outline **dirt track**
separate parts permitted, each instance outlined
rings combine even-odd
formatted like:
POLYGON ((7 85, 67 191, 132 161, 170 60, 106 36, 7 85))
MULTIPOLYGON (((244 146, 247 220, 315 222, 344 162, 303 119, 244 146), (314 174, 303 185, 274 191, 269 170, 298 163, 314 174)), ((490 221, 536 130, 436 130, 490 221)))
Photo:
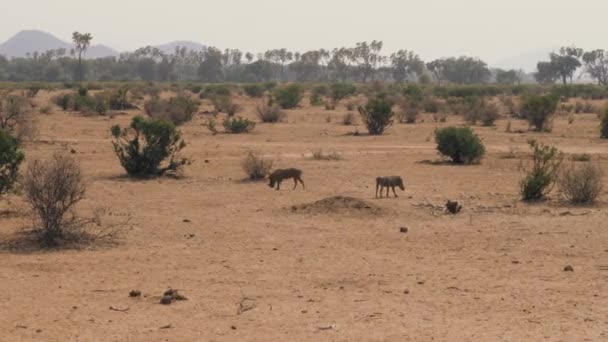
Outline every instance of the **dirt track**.
MULTIPOLYGON (((490 152, 482 164, 465 167, 425 163, 437 159, 432 136, 437 124, 395 125, 383 137, 349 136, 353 129, 339 124, 344 108, 331 112, 308 107, 289 112, 287 123, 273 125, 259 124, 252 135, 210 135, 199 118, 181 128, 189 145, 184 153, 195 160, 181 180, 128 181, 111 150, 109 127, 115 122, 126 124, 130 117, 94 118, 59 112, 40 117, 40 141, 27 147, 28 159, 74 149, 86 173, 89 194, 79 209, 84 213, 105 205, 116 214, 132 216, 117 247, 77 251, 22 253, 0 252, 0 320, 3 341, 409 341, 608 341, 608 196, 605 190, 595 207, 570 207, 554 195, 550 202, 532 205, 519 202, 520 158, 504 159, 511 148, 518 157, 527 153, 527 139, 535 137, 571 153, 589 151, 608 169, 608 143, 597 140, 597 117, 579 114, 571 126, 564 117, 557 120, 552 134, 506 134, 504 119, 493 128, 475 127, 490 152), (239 162, 247 148, 255 148, 277 158, 276 167, 302 167, 307 189, 273 191, 264 183, 246 182, 239 162), (338 195, 364 200, 382 209, 382 215, 368 215, 355 208, 326 213, 294 213, 290 208, 338 195), (397 199, 374 199, 374 180, 377 175, 403 175, 407 189, 397 199), (317 161, 304 157, 318 147, 342 153, 343 161, 317 161), (449 216, 432 207, 442 205, 447 198, 465 202, 464 214, 449 216), (162 292, 172 286, 190 299, 167 306, 158 304, 162 292), (238 315, 239 305, 245 296, 250 309, 238 315), (128 298, 132 289, 142 290, 143 299, 128 298), (563 272, 565 265, 573 265, 574 272, 563 272), (409 228, 406 234, 399 233, 400 226, 409 228), (123 313, 110 308, 130 309, 123 313), (333 122, 325 122, 329 112, 333 122)), ((7 238, 30 221, 19 198, 11 197, 11 207, 17 211, 0 217, 0 238, 7 238)), ((244 115, 253 117, 254 105, 248 101, 244 115)), ((513 121, 514 128, 526 124, 513 121)))

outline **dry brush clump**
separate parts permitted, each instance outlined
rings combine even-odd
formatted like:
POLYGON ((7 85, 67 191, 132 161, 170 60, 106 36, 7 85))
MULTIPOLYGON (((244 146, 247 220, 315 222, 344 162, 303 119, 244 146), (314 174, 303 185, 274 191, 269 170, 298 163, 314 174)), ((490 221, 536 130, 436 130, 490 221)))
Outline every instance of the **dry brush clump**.
POLYGON ((330 151, 329 153, 325 153, 320 147, 319 149, 312 150, 311 157, 314 160, 333 161, 342 160, 342 155, 338 152, 334 150, 330 151))
POLYGON ((261 122, 266 123, 273 123, 282 122, 285 118, 286 114, 279 106, 275 104, 273 98, 269 97, 267 101, 265 101, 260 105, 256 106, 256 111, 257 115, 261 122))
POLYGON ((38 128, 37 121, 34 115, 32 115, 32 110, 30 105, 26 98, 16 95, 9 95, 4 97, 0 97, 0 129, 4 130, 16 137, 19 142, 21 142, 34 139, 38 132, 38 128))
POLYGON ((48 247, 60 245, 66 242, 77 242, 86 237, 86 233, 81 231, 83 222, 77 217, 73 211, 75 207, 84 197, 86 188, 79 163, 68 155, 55 154, 50 161, 34 160, 29 166, 24 176, 23 183, 23 191, 27 201, 31 206, 36 215, 36 230, 39 235, 41 244, 48 247))
POLYGON ((599 163, 588 161, 577 163, 573 162, 568 166, 563 167, 559 174, 558 181, 559 186, 564 195, 573 203, 578 204, 586 204, 593 203, 601 193, 603 189, 603 171, 599 163))
POLYGON ((225 113, 229 116, 232 116, 239 112, 241 109, 240 105, 236 104, 233 100, 231 96, 221 95, 215 95, 210 98, 210 100, 215 109, 219 113, 225 113))
POLYGON ((244 171, 247 175, 250 180, 260 180, 264 179, 271 169, 274 163, 274 160, 265 158, 262 152, 253 150, 249 150, 246 154, 241 164, 244 171))
POLYGON ((194 116, 198 111, 200 104, 200 102, 184 94, 180 94, 167 100, 155 97, 145 102, 144 109, 147 115, 154 119, 162 119, 172 121, 175 125, 179 125, 191 121, 194 116))

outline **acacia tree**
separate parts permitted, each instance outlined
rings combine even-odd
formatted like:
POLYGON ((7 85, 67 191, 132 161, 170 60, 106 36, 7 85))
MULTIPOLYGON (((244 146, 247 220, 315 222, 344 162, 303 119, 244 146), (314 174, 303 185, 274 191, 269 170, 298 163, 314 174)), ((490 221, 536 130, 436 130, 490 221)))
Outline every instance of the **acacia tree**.
POLYGON ((393 77, 396 82, 401 83, 407 80, 411 74, 415 74, 419 76, 424 70, 424 64, 417 54, 411 51, 403 50, 399 50, 398 52, 394 53, 390 56, 393 77))
POLYGON ((588 74, 596 80, 599 84, 604 85, 608 85, 608 53, 601 49, 593 50, 594 51, 587 52, 582 55, 583 62, 585 63, 585 69, 588 74))
POLYGON ((379 65, 380 65, 386 61, 386 57, 379 54, 383 47, 383 42, 374 40, 370 43, 364 42, 357 43, 350 56, 351 60, 357 65, 359 74, 363 83, 366 83, 369 79, 373 80, 376 71, 379 65))
POLYGON ((90 45, 93 38, 91 34, 89 33, 82 34, 77 31, 73 33, 72 40, 75 45, 75 49, 78 53, 78 68, 79 82, 82 82, 84 78, 84 75, 82 63, 82 57, 90 45))
POLYGON ((518 85, 521 81, 520 76, 517 71, 513 69, 509 70, 497 69, 496 72, 496 82, 500 84, 513 84, 518 83, 518 85))
POLYGON ((427 69, 432 73, 438 84, 439 85, 441 85, 442 80, 444 79, 445 71, 445 60, 441 59, 437 59, 433 61, 426 64, 427 69))
POLYGON ((223 60, 222 53, 220 50, 214 47, 208 47, 202 54, 202 59, 199 65, 198 74, 202 82, 213 83, 222 81, 223 77, 223 73, 222 60, 223 60))
POLYGON ((341 82, 345 82, 349 76, 349 72, 351 68, 350 61, 352 61, 352 49, 342 47, 338 49, 337 48, 332 51, 331 58, 328 64, 328 67, 332 74, 332 80, 340 80, 341 82))
POLYGON ((551 63, 551 62, 542 61, 537 63, 537 71, 534 75, 534 77, 538 83, 545 84, 554 83, 559 76, 557 74, 551 63))
POLYGON ((571 47, 562 47, 559 52, 559 54, 555 53, 551 53, 550 58, 550 63, 551 67, 557 75, 561 78, 564 85, 567 84, 568 78, 571 83, 574 73, 581 65, 580 59, 583 53, 582 49, 571 47))

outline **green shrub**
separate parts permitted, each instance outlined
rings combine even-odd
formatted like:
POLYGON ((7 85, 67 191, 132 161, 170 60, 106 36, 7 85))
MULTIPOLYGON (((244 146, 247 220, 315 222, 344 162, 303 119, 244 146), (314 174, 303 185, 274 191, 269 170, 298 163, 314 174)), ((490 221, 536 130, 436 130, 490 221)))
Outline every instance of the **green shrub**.
POLYGON ((323 104, 323 97, 327 95, 328 91, 328 89, 326 85, 317 85, 312 89, 310 99, 310 104, 313 106, 318 106, 322 104, 323 104))
POLYGON ((88 96, 88 88, 84 87, 80 87, 78 90, 78 94, 80 97, 84 97, 88 96))
POLYGON ((600 133, 600 137, 603 139, 608 139, 608 106, 604 111, 603 115, 601 118, 600 133))
POLYGON ((231 96, 232 92, 231 93, 231 88, 227 85, 211 85, 206 87, 202 93, 200 93, 202 99, 203 98, 208 98, 212 96, 231 96))
POLYGON ((482 109, 480 119, 482 123, 483 126, 493 126, 495 121, 500 117, 499 109, 497 105, 493 103, 485 103, 484 107, 482 109))
POLYGON ((343 83, 335 83, 330 86, 329 93, 331 98, 335 104, 339 103, 343 99, 347 97, 355 94, 357 90, 355 86, 351 84, 343 83))
POLYGON ((265 90, 262 85, 256 84, 247 84, 249 85, 244 85, 243 88, 244 91, 248 96, 258 98, 263 96, 265 91, 265 90))
POLYGON ((223 122, 224 129, 226 133, 236 134, 243 133, 248 133, 252 131, 255 127, 255 122, 249 120, 241 117, 228 117, 223 122))
POLYGON ((384 96, 380 95, 370 100, 369 100, 365 107, 359 107, 358 110, 362 117, 363 122, 367 129, 370 135, 382 135, 386 129, 392 125, 394 113, 392 110, 393 103, 384 96))
POLYGON ((188 159, 179 157, 180 152, 186 145, 179 131, 172 122, 161 119, 151 119, 147 120, 140 116, 136 116, 132 120, 130 127, 122 129, 118 124, 112 127, 111 132, 114 138, 113 144, 114 150, 121 164, 129 176, 140 177, 159 176, 171 171, 176 171, 188 163, 188 159))
POLYGON ((18 177, 18 170, 20 165, 24 158, 24 154, 20 150, 18 141, 6 131, 0 128, 0 195, 1 195, 11 190, 16 182, 18 177))
POLYGON ((522 98, 521 111, 524 118, 526 118, 535 131, 550 131, 550 121, 557 108, 559 101, 557 97, 550 95, 540 96, 533 95, 522 98))
POLYGON ((202 86, 200 85, 191 85, 189 88, 190 92, 196 95, 200 93, 202 89, 202 86))
POLYGON ((602 177, 603 179, 603 171, 598 163, 588 161, 581 163, 573 163, 568 167, 562 168, 558 178, 558 182, 561 190, 571 202, 576 204, 585 203, 593 203, 600 194, 603 188, 602 177))
POLYGON ((545 197, 552 189, 555 183, 558 172, 563 159, 563 154, 557 148, 545 145, 534 140, 528 142, 533 152, 533 160, 532 169, 528 171, 525 177, 520 183, 520 190, 523 200, 530 201, 539 200, 545 197))
POLYGON ((296 84, 290 85, 285 87, 279 88, 274 90, 274 96, 278 104, 284 109, 292 109, 298 106, 303 97, 302 90, 300 86, 296 84))
POLYGON ((437 143, 437 149, 441 155, 448 157, 455 163, 462 164, 470 164, 479 162, 485 153, 485 148, 479 137, 468 127, 446 127, 435 131, 435 139, 437 143))

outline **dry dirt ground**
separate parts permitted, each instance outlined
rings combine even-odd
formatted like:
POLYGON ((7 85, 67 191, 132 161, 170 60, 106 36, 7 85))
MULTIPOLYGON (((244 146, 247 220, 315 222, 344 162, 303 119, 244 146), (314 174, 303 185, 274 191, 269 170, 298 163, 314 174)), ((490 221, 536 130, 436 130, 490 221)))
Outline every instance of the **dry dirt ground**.
MULTIPOLYGON (((592 207, 568 206, 555 191, 550 201, 535 205, 519 202, 518 185, 528 153, 527 140, 534 137, 570 153, 588 152, 608 170, 608 143, 597 140, 598 120, 595 115, 578 115, 570 126, 565 118, 556 119, 553 133, 505 133, 506 119, 491 128, 476 127, 489 152, 481 165, 463 167, 429 163, 438 159, 432 138, 437 125, 429 120, 413 125, 395 125, 380 137, 348 135, 355 128, 339 124, 346 108, 330 112, 308 106, 288 112, 287 123, 258 125, 252 135, 210 135, 200 116, 181 128, 188 144, 184 154, 195 160, 182 179, 128 180, 111 150, 109 127, 115 123, 127 124, 132 114, 113 117, 86 117, 58 111, 39 117, 39 139, 26 147, 28 159, 49 157, 53 152, 74 150, 86 174, 88 193, 78 210, 85 214, 98 207, 107 207, 117 216, 132 216, 116 246, 100 246, 83 250, 27 252, 0 251, 0 321, 2 341, 506 341, 607 341, 608 335, 608 194, 605 189, 598 204, 592 207), (276 158, 275 167, 302 167, 307 188, 293 191, 288 181, 280 192, 270 189, 266 183, 245 182, 240 160, 250 147, 276 158), (381 175, 402 175, 407 186, 398 198, 374 199, 374 178, 381 175), (316 148, 340 152, 342 161, 314 161, 306 156, 316 148), (454 217, 437 210, 448 198, 465 202, 464 212, 454 217), (168 306, 159 304, 161 294, 169 288, 177 289, 189 299, 168 306), (369 206, 340 207, 344 201, 324 201, 314 206, 304 205, 335 196, 346 196, 367 202, 369 206), (129 291, 137 289, 144 295, 139 299, 129 298, 129 291), (563 272, 566 265, 571 265, 575 272, 563 272)), ((25 204, 18 196, 1 201, 0 240, 31 224, 25 204)), ((255 102, 244 100, 244 116, 254 118, 255 102)), ((523 122, 513 121, 513 129, 527 127, 523 122)), ((463 124, 458 118, 450 118, 449 124, 463 124)))

